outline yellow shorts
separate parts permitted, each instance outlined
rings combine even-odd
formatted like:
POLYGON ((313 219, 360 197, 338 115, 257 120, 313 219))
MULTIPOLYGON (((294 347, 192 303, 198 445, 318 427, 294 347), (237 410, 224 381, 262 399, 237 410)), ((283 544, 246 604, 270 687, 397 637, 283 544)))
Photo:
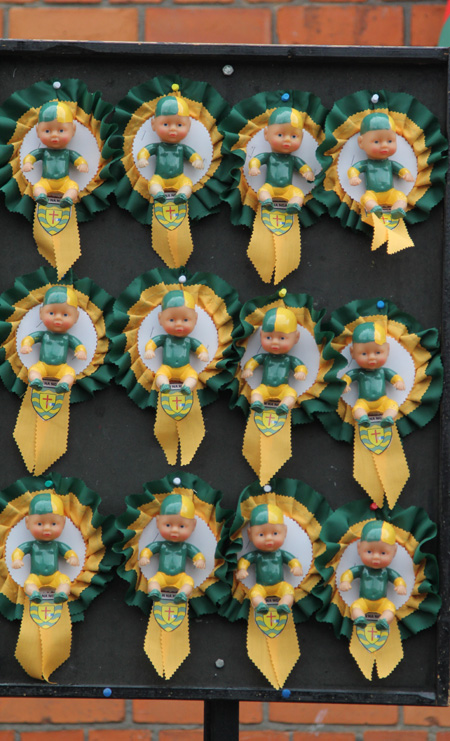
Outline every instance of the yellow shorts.
POLYGON ((60 379, 67 375, 72 376, 75 380, 76 374, 74 370, 71 366, 66 364, 58 365, 50 365, 45 363, 41 361, 37 361, 39 362, 35 364, 29 368, 29 372, 34 371, 38 373, 43 377, 55 378, 59 380, 60 379))
POLYGON ((397 403, 385 395, 374 401, 368 401, 362 398, 358 399, 353 407, 353 411, 360 409, 364 410, 367 413, 374 412, 378 412, 382 414, 387 410, 393 410, 397 413, 399 408, 397 403))
POLYGON ((251 601, 255 596, 259 596, 264 599, 268 596, 276 596, 281 598, 287 595, 294 596, 294 588, 288 582, 282 581, 274 585, 266 586, 259 584, 255 584, 253 588, 250 590, 249 597, 251 601))
POLYGON ((155 375, 155 379, 162 375, 167 377, 172 381, 179 381, 184 382, 188 378, 193 378, 197 379, 198 375, 196 371, 188 364, 178 368, 174 368, 170 366, 166 365, 161 365, 155 375))
POLYGON ((395 605, 391 601, 386 598, 383 598, 379 600, 370 600, 361 598, 351 604, 351 610, 358 608, 362 610, 365 614, 368 612, 373 612, 381 614, 386 610, 390 610, 395 614, 396 610, 395 605))
POLYGON ((303 199, 304 195, 303 191, 299 188, 291 185, 284 187, 275 187, 267 183, 265 183, 259 190, 257 194, 259 198, 261 191, 269 192, 272 198, 277 197, 283 198, 289 201, 294 197, 299 197, 303 199))
POLYGON ((162 190, 175 190, 177 191, 181 188, 186 185, 190 186, 192 189, 192 181, 186 176, 183 173, 178 176, 173 178, 163 178, 157 174, 153 175, 149 182, 149 189, 152 185, 156 184, 160 186, 162 190))
POLYGON ((157 572, 154 576, 149 579, 149 583, 155 581, 160 585, 161 589, 168 587, 174 587, 180 590, 184 585, 188 584, 194 588, 194 580, 188 575, 184 571, 179 574, 171 576, 166 574, 162 572, 157 572))
POLYGON ((24 584, 24 586, 31 584, 35 585, 39 588, 44 587, 51 587, 56 589, 59 585, 64 584, 70 584, 71 582, 70 578, 66 575, 58 571, 53 574, 48 576, 44 576, 30 573, 24 584))
POLYGON ((277 400, 281 400, 286 397, 292 397, 297 400, 297 392, 291 387, 287 384, 283 384, 277 387, 270 387, 264 384, 260 384, 257 388, 253 390, 251 396, 258 394, 258 395, 262 396, 264 402, 271 399, 277 400))
POLYGON ((48 179, 42 178, 35 184, 34 188, 38 187, 42 187, 47 194, 52 192, 65 194, 69 189, 74 189, 79 193, 79 187, 77 183, 69 178, 69 176, 58 179, 48 179))
POLYGON ((361 205, 365 207, 366 202, 369 200, 373 200, 381 206, 391 206, 398 201, 407 201, 406 195, 400 191, 392 188, 392 189, 383 192, 367 191, 364 193, 361 199, 361 205))

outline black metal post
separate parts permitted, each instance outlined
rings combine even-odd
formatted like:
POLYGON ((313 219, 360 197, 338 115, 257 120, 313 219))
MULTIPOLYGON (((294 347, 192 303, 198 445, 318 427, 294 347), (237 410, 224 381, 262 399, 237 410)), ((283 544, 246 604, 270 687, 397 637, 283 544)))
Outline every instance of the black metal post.
POLYGON ((239 701, 233 700, 206 700, 204 703, 204 741, 238 741, 239 733, 239 701))

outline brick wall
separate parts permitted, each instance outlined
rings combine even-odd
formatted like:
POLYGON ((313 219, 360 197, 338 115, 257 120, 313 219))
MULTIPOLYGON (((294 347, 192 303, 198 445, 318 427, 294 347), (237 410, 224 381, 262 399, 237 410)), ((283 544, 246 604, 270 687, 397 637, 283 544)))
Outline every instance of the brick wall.
MULTIPOLYGON (((203 741, 202 721, 203 717, 203 703, 199 701, 147 700, 126 701, 120 700, 0 699, 0 741, 203 741)), ((334 705, 244 702, 240 706, 240 741, 450 741, 450 708, 427 708, 359 705, 353 706, 340 704, 334 705)))

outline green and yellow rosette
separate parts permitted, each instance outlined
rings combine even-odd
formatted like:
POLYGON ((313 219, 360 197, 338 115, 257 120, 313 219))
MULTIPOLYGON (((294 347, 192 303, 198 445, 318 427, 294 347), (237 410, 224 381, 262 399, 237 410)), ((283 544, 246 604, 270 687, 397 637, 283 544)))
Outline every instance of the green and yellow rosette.
POLYGON ((84 620, 84 614, 94 598, 101 594, 113 576, 113 570, 120 559, 108 549, 117 537, 113 517, 99 514, 100 497, 79 479, 52 475, 48 477, 33 477, 23 478, 0 492, 0 613, 9 620, 22 620, 15 656, 23 668, 31 677, 49 682, 50 676, 71 654, 72 623, 84 620), (11 556, 17 543, 27 539, 24 518, 28 513, 30 502, 34 495, 49 491, 55 493, 62 499, 66 521, 61 540, 73 542, 79 561, 79 567, 66 567, 67 574, 71 579, 69 600, 61 604, 53 603, 53 597, 45 593, 41 603, 32 603, 26 595, 22 585, 29 572, 29 563, 19 570, 11 569, 11 556))
POLYGON ((22 401, 14 432, 14 436, 28 471, 38 476, 49 468, 67 450, 69 422, 69 405, 92 397, 94 393, 108 385, 114 373, 114 368, 109 359, 109 341, 106 335, 106 315, 112 310, 113 298, 88 278, 77 279, 70 269, 63 281, 58 281, 56 270, 48 267, 17 278, 12 289, 0 295, 0 376, 7 389, 21 397, 22 401), (27 355, 26 365, 18 350, 21 340, 28 334, 27 327, 32 331, 39 326, 39 310, 48 289, 56 284, 72 287, 76 293, 80 317, 74 328, 74 335, 83 334, 81 338, 88 351, 87 361, 68 360, 76 371, 76 382, 67 394, 58 394, 46 383, 42 391, 33 390, 28 384, 28 367, 38 359, 38 352, 33 350, 34 355, 27 355))
POLYGON ((144 643, 144 650, 159 676, 169 680, 190 652, 189 637, 189 604, 197 616, 214 613, 229 597, 229 586, 226 579, 228 568, 222 548, 224 541, 225 525, 232 513, 221 506, 222 494, 198 477, 187 473, 175 473, 156 481, 146 483, 142 494, 126 497, 127 510, 118 519, 116 524, 124 539, 114 546, 114 550, 122 555, 125 562, 118 568, 118 574, 129 584, 125 600, 128 605, 139 607, 145 614, 150 616, 144 643), (173 494, 184 496, 193 502, 195 509, 196 528, 188 540, 205 556, 206 568, 201 570, 188 563, 185 571, 194 579, 194 588, 188 602, 176 603, 172 599, 176 590, 162 590, 161 600, 152 601, 148 594, 147 581, 158 569, 158 558, 152 557, 149 565, 142 570, 138 564, 141 552, 149 542, 162 539, 157 529, 155 519, 165 498, 173 494))
POLYGON ((342 395, 334 412, 330 414, 319 414, 320 421, 333 438, 354 443, 354 477, 376 504, 382 508, 385 497, 389 507, 393 508, 409 477, 409 470, 402 444, 401 439, 416 429, 424 427, 437 413, 443 386, 443 372, 440 354, 439 338, 437 329, 424 329, 414 318, 398 309, 393 302, 383 299, 353 301, 331 314, 329 326, 335 336, 331 346, 350 362, 349 347, 355 327, 366 321, 379 323, 385 331, 391 349, 386 365, 402 377, 406 387, 404 391, 396 391, 391 384, 386 383, 386 394, 398 403, 399 409, 394 426, 383 428, 374 417, 369 428, 358 427, 352 413, 352 406, 356 401, 357 395, 356 390, 342 395))
POLYGON ((224 181, 224 168, 222 162, 222 137, 217 126, 228 112, 230 106, 210 84, 187 79, 177 75, 167 75, 154 78, 131 89, 125 98, 116 105, 114 118, 122 138, 122 155, 116 171, 118 183, 115 193, 118 205, 129 211, 136 220, 145 225, 152 225, 152 247, 170 269, 186 265, 193 248, 189 219, 199 220, 219 210, 220 196, 224 181), (191 120, 191 129, 182 143, 192 147, 204 160, 204 169, 196 170, 190 163, 184 164, 184 173, 193 181, 192 194, 186 203, 177 204, 170 200, 163 204, 155 202, 149 192, 149 180, 153 172, 155 157, 150 158, 148 166, 141 170, 137 165, 139 151, 151 142, 160 140, 152 131, 151 123, 158 101, 165 96, 177 94, 187 103, 191 120))
POLYGON ((342 226, 372 234, 371 250, 376 250, 386 242, 388 255, 414 245, 408 233, 407 226, 426 220, 432 208, 443 199, 447 164, 447 142, 441 132, 437 119, 424 105, 407 93, 362 90, 345 97, 335 103, 325 122, 325 138, 318 150, 317 155, 323 169, 320 181, 314 192, 317 199, 325 205, 329 214, 340 219, 342 226), (366 211, 360 200, 366 188, 364 182, 356 187, 349 184, 348 171, 356 161, 365 159, 366 155, 359 147, 357 142, 363 117, 374 112, 386 114, 390 117, 397 136, 397 151, 392 157, 411 172, 415 182, 407 182, 400 178, 393 184, 406 196, 407 204, 406 217, 392 217, 388 206, 384 207, 381 216, 366 211))
POLYGON ((316 95, 296 90, 278 91, 261 92, 234 105, 229 115, 219 127, 224 136, 225 163, 230 184, 222 193, 222 199, 228 202, 231 208, 231 222, 236 225, 245 225, 253 230, 247 254, 263 281, 269 283, 273 280, 276 285, 299 266, 301 253, 300 223, 304 228, 310 226, 325 209, 314 197, 312 191, 313 185, 299 175, 294 175, 294 182, 305 195, 302 207, 298 213, 286 213, 286 200, 277 201, 272 212, 261 206, 256 193, 264 182, 264 176, 249 176, 249 161, 260 153, 270 151, 270 147, 264 138, 264 130, 272 113, 279 107, 292 107, 300 113, 303 119, 303 139, 300 149, 295 152, 313 171, 316 177, 320 169, 314 152, 324 137, 323 128, 327 112, 316 95))
POLYGON ((326 545, 326 550, 317 557, 315 564, 324 581, 314 590, 314 594, 321 599, 323 605, 316 615, 317 621, 331 624, 337 638, 345 637, 350 640, 350 651, 366 679, 371 680, 375 664, 379 678, 385 678, 393 671, 403 657, 402 641, 433 625, 436 620, 441 604, 441 599, 438 593, 438 568, 435 556, 426 552, 429 542, 435 538, 437 529, 424 510, 413 506, 405 509, 397 505, 390 512, 386 506, 373 512, 362 500, 345 505, 335 511, 325 523, 321 532, 321 539, 326 545), (390 583, 386 597, 394 603, 395 615, 387 631, 375 627, 376 613, 372 613, 371 619, 365 629, 355 626, 351 618, 351 605, 358 597, 358 588, 355 584, 350 591, 344 592, 339 591, 340 579, 345 570, 361 563, 357 551, 357 545, 364 525, 373 519, 391 523, 395 531, 397 552, 391 566, 406 583, 406 595, 397 595, 390 583))
POLYGON ((299 658, 300 651, 294 623, 305 622, 318 608, 321 602, 311 593, 321 579, 314 560, 324 552, 325 546, 319 538, 321 528, 331 513, 331 509, 323 497, 303 482, 294 479, 274 478, 269 485, 262 487, 256 482, 245 488, 240 496, 235 517, 232 523, 225 553, 228 564, 228 577, 231 588, 229 599, 219 607, 219 613, 231 621, 248 619, 247 648, 249 657, 274 688, 279 689, 283 686, 299 658), (250 601, 250 590, 255 583, 255 570, 253 566, 248 567, 249 575, 242 583, 235 578, 239 560, 249 551, 255 550, 247 535, 252 510, 261 504, 280 508, 287 531, 286 537, 281 547, 300 563, 303 575, 294 577, 286 567, 284 573, 293 589, 293 604, 290 613, 277 613, 277 598, 265 597, 270 610, 262 615, 256 612, 250 601))
POLYGON ((117 367, 116 382, 123 386, 132 400, 142 409, 150 407, 156 408, 155 435, 171 465, 176 464, 179 448, 181 465, 186 465, 192 460, 205 434, 202 407, 216 400, 219 390, 232 380, 236 364, 236 359, 231 340, 240 307, 236 290, 216 275, 209 273, 189 273, 186 269, 171 270, 164 268, 150 271, 136 278, 115 302, 112 322, 107 330, 112 343, 112 360, 117 367), (144 358, 146 343, 155 335, 163 332, 157 318, 164 296, 172 290, 182 290, 193 297, 198 318, 197 323, 191 336, 204 344, 210 358, 209 362, 201 363, 191 354, 191 363, 199 375, 196 387, 190 395, 183 396, 178 385, 173 385, 169 393, 160 392, 156 386, 155 375, 162 361, 158 353, 152 361, 144 358))
POLYGON ((6 206, 9 211, 22 214, 33 223, 33 231, 39 253, 55 268, 59 279, 68 271, 81 254, 78 223, 90 220, 99 212, 109 207, 109 196, 115 185, 110 165, 118 154, 111 145, 111 136, 116 130, 116 126, 105 121, 114 108, 108 103, 103 101, 99 92, 90 93, 84 83, 76 79, 40 81, 26 89, 16 92, 0 106, 0 190, 4 193, 6 206), (48 206, 37 204, 33 197, 33 185, 40 177, 40 163, 30 172, 23 173, 21 168, 25 156, 41 145, 35 130, 41 107, 51 101, 64 101, 69 105, 76 124, 75 135, 69 144, 69 149, 80 150, 89 167, 88 173, 73 171, 76 175, 71 174, 79 184, 79 199, 74 207, 61 208, 57 199, 53 199, 48 206))
POLYGON ((307 294, 291 294, 282 289, 275 294, 257 297, 246 302, 240 311, 240 321, 233 334, 233 343, 240 361, 230 387, 232 392, 230 407, 240 407, 248 418, 243 445, 244 456, 259 478, 261 485, 267 484, 292 454, 291 437, 291 426, 312 422, 316 413, 328 413, 335 409, 344 384, 338 377, 338 373, 346 364, 339 352, 331 344, 333 335, 323 327, 322 322, 325 310, 315 310, 313 298, 307 294), (266 403, 263 412, 256 412, 250 409, 251 392, 258 386, 259 378, 256 374, 250 379, 242 379, 242 372, 245 364, 251 357, 260 352, 259 334, 266 312, 277 307, 291 309, 297 318, 300 340, 288 353, 301 359, 307 370, 306 380, 296 382, 292 375, 288 382, 298 393, 294 406, 286 416, 277 416, 275 406, 266 403))

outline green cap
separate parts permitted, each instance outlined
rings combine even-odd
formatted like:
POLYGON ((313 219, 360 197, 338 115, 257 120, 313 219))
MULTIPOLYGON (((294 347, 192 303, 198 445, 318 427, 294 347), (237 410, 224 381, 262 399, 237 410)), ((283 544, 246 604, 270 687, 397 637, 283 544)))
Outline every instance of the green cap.
POLYGON ((39 112, 38 123, 42 123, 43 122, 48 123, 56 120, 61 123, 69 123, 73 122, 73 114, 68 104, 60 101, 50 101, 42 106, 39 112))
POLYGON ((353 343, 364 343, 375 342, 379 345, 383 345, 386 341, 386 334, 384 329, 378 322, 363 322, 354 329, 352 339, 353 343))
POLYGON ((279 507, 273 504, 261 504, 253 508, 250 519, 250 526, 258 526, 270 523, 271 524, 283 524, 284 520, 282 511, 279 507))
POLYGON ((269 118, 268 125, 279 124, 289 124, 296 128, 303 129, 303 123, 302 116, 296 109, 289 107, 282 106, 275 109, 271 114, 269 118))
POLYGON ((193 296, 189 293, 184 292, 183 290, 174 290, 170 291, 163 297, 162 304, 162 310, 179 307, 195 308, 195 301, 193 296))
POLYGON ((266 313, 263 320, 262 329, 265 332, 279 332, 290 333, 297 330, 297 320, 295 315, 291 310, 284 307, 275 308, 269 309, 266 313))
POLYGON ((364 525, 361 534, 361 541, 370 542, 378 542, 380 541, 392 545, 396 543, 395 528, 389 523, 378 520, 371 520, 364 525))
POLYGON ((160 508, 160 515, 180 515, 188 519, 193 519, 195 516, 195 508, 192 500, 185 495, 177 494, 169 494, 162 502, 160 508))
POLYGON ((179 88, 178 84, 173 84, 172 89, 175 94, 162 97, 157 103, 155 111, 155 117, 160 116, 180 115, 185 117, 190 115, 189 112, 189 107, 186 100, 179 95, 179 88))
POLYGON ((76 295, 72 288, 65 286, 56 285, 48 289, 44 297, 43 305, 54 304, 61 304, 66 303, 71 306, 77 307, 78 303, 76 295))
POLYGON ((386 130, 390 130, 395 131, 395 125, 392 118, 386 114, 381 112, 374 112, 366 115, 362 121, 360 131, 361 134, 365 134, 369 131, 386 130))
POLYGON ((64 515, 64 510, 61 498, 53 492, 43 492, 34 496, 30 503, 29 512, 30 515, 36 515, 53 514, 64 515))

